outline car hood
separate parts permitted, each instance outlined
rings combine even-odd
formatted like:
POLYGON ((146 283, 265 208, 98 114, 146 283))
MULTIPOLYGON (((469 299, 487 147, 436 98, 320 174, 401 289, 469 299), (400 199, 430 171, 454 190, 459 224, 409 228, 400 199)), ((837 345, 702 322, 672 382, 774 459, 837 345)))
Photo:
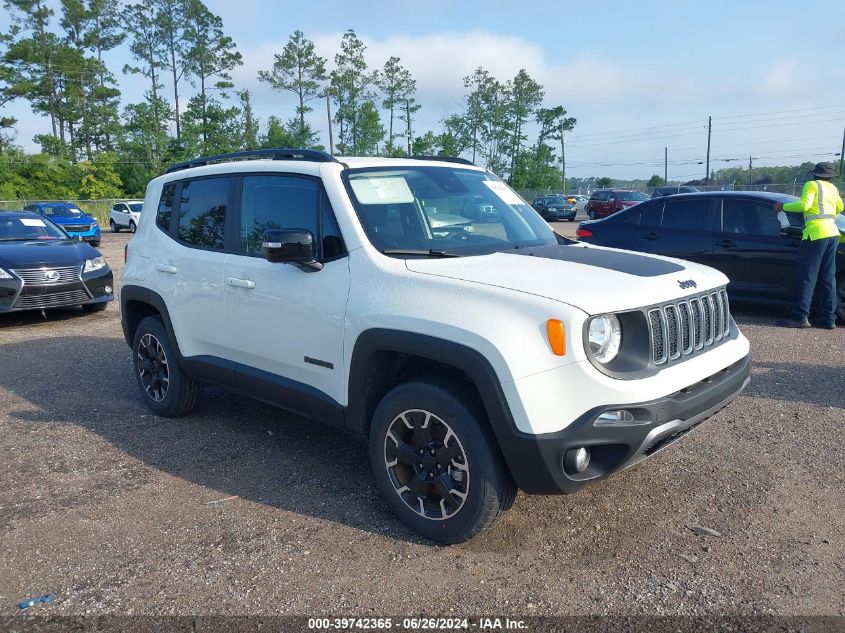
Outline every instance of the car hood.
POLYGON ((81 265, 85 260, 99 256, 99 252, 86 243, 75 240, 33 240, 31 241, 0 242, 0 267, 7 268, 29 268, 47 266, 64 266, 81 265))
POLYGON ((50 220, 57 224, 76 224, 89 223, 93 222, 93 216, 87 215, 78 215, 76 216, 48 216, 50 220))
POLYGON ((408 259, 405 264, 410 271, 422 274, 439 276, 523 292, 566 303, 592 314, 630 310, 697 294, 727 284, 728 279, 720 272, 702 265, 669 258, 583 244, 535 247, 484 255, 443 259, 408 259))

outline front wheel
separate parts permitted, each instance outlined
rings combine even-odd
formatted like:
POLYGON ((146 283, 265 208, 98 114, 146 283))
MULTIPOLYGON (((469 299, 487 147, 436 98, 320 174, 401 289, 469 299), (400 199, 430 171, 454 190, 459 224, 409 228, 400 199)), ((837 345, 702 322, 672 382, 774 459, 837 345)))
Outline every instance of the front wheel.
POLYGON ((176 352, 160 319, 156 317, 147 317, 141 321, 136 331, 133 343, 133 367, 137 382, 148 406, 158 415, 165 417, 177 417, 190 412, 195 408, 201 391, 201 384, 185 374, 179 365, 176 352))
POLYGON ((588 214, 588 218, 591 220, 595 220, 595 213, 592 211, 591 210, 588 214))
POLYGON ((110 226, 110 229, 112 233, 119 233, 120 229, 112 218, 109 222, 110 226))
POLYGON ((574 222, 575 220, 575 218, 573 217, 571 218, 569 218, 568 221, 570 222, 574 222))
POLYGON ((95 241, 89 242, 90 245, 95 248, 99 247, 101 242, 99 241, 101 240, 97 240, 95 241))
POLYGON ((136 228, 137 228, 135 223, 132 219, 131 221, 130 219, 129 228, 130 233, 134 234, 136 232, 136 228))
POLYGON ((399 385, 386 395, 375 412, 370 433, 370 456, 375 480, 384 498, 401 520, 414 531, 430 539, 446 544, 463 542, 492 527, 513 504, 516 487, 507 469, 482 408, 468 392, 436 378, 427 378, 399 385))

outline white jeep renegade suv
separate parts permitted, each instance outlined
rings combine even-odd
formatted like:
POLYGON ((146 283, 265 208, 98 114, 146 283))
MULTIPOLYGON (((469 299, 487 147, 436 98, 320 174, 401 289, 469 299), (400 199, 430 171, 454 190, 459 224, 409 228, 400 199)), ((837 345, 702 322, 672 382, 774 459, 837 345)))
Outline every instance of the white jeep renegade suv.
POLYGON ((141 392, 154 413, 176 417, 195 408, 203 382, 221 385, 340 428, 368 441, 374 477, 388 504, 414 530, 441 543, 461 542, 492 526, 512 504, 517 488, 536 494, 571 493, 634 464, 674 442, 724 406, 746 386, 750 371, 749 345, 729 314, 724 275, 707 267, 671 259, 585 245, 557 236, 535 211, 495 175, 459 159, 336 158, 311 150, 269 150, 203 158, 173 167, 148 185, 139 231, 129 243, 120 292, 123 328, 141 392), (494 208, 490 217, 468 222, 462 208, 468 196, 494 208))

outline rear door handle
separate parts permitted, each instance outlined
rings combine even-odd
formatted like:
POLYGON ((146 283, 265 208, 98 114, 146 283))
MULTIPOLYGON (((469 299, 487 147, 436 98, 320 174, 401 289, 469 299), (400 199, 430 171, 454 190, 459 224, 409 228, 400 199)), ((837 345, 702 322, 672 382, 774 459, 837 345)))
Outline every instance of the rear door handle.
POLYGON ((155 267, 158 271, 170 274, 175 274, 178 272, 178 268, 175 266, 161 263, 157 263, 155 267))
POLYGON ((248 289, 254 289, 256 285, 254 281, 246 279, 243 279, 231 277, 226 279, 226 284, 235 287, 240 287, 248 289))
POLYGON ((731 247, 735 245, 733 241, 729 239, 724 239, 726 240, 721 240, 714 243, 718 246, 728 248, 726 247, 731 247))
POLYGON ((656 233, 653 232, 643 235, 643 239, 652 240, 654 240, 659 239, 659 235, 656 233))

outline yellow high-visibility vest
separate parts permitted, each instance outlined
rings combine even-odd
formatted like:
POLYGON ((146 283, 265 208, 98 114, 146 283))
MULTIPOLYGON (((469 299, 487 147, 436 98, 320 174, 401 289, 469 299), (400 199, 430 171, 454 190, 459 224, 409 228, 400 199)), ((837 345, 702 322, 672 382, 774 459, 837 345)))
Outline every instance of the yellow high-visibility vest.
POLYGON ((836 215, 843 212, 845 207, 837 189, 831 182, 816 180, 805 182, 800 199, 794 202, 786 203, 782 206, 785 212, 795 212, 804 214, 805 226, 803 232, 803 239, 815 240, 830 237, 840 236, 840 234, 835 222, 836 215))

